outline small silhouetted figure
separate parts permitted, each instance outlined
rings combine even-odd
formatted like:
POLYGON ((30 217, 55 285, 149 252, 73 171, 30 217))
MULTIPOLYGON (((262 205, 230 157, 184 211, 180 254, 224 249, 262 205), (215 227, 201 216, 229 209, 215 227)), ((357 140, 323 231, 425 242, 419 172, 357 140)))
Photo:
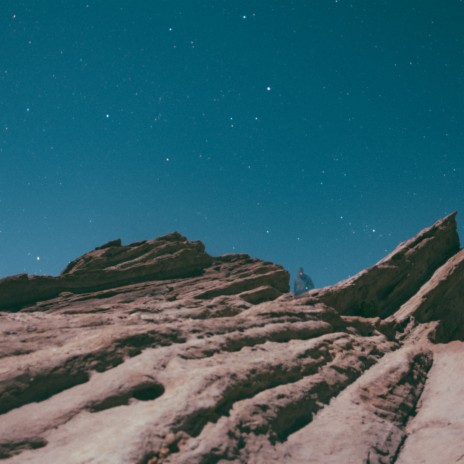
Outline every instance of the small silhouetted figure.
POLYGON ((308 291, 314 289, 314 284, 312 280, 309 276, 305 274, 303 268, 300 267, 298 270, 298 275, 295 280, 294 285, 294 294, 298 296, 299 295, 308 291))

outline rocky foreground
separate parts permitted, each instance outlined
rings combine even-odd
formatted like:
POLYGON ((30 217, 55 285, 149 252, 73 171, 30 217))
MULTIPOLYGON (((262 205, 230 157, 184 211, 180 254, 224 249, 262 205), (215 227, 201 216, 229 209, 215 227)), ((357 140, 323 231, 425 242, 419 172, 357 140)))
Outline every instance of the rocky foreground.
POLYGON ((200 242, 190 242, 178 233, 125 246, 115 240, 75 260, 57 277, 19 275, 0 280, 0 458, 6 463, 197 464, 230 463, 418 463, 443 464, 464 462, 464 283, 464 250, 460 249, 454 213, 402 244, 378 264, 341 283, 297 298, 289 293, 289 275, 282 267, 243 255, 209 256, 200 242))

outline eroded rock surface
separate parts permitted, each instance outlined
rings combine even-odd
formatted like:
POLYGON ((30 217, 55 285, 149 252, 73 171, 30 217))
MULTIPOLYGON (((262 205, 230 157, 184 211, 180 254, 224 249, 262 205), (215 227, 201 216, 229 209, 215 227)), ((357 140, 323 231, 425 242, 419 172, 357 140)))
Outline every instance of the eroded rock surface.
POLYGON ((190 242, 184 237, 176 232, 157 239, 134 243, 127 246, 122 246, 120 240, 116 240, 97 248, 74 261, 69 264, 59 277, 44 276, 30 276, 23 274, 0 280, 0 310, 15 310, 25 305, 52 298, 65 291, 81 293, 119 286, 128 283, 157 279, 164 280, 176 278, 189 277, 201 274, 205 268, 212 263, 211 257, 205 253, 204 245, 200 242, 190 242))
POLYGON ((399 245, 395 250, 374 266, 359 273, 351 278, 331 287, 314 291, 313 295, 319 300, 338 309, 342 314, 352 314, 364 316, 376 316, 385 317, 394 313, 397 309, 417 292, 421 286, 429 280, 433 273, 437 269, 458 252, 460 247, 456 224, 456 213, 453 213, 424 230, 415 237, 399 245))
POLYGON ((0 280, 0 459, 7 463, 209 463, 331 463, 458 462, 464 454, 464 410, 450 406, 449 401, 457 402, 464 386, 460 379, 464 332, 462 286, 464 271, 454 213, 400 246, 377 265, 340 284, 296 298, 289 293, 288 274, 282 267, 243 255, 209 256, 200 242, 190 242, 178 233, 126 246, 114 240, 71 262, 59 277, 22 275, 0 280))

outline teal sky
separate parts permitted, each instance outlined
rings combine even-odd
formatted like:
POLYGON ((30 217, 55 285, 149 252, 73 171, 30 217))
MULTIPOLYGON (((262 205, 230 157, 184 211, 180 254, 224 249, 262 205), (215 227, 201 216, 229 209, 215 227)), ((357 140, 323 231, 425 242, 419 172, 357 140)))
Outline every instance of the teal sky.
POLYGON ((22 272, 56 274, 73 258, 111 239, 122 237, 123 243, 152 238, 176 230, 190 238, 202 240, 211 254, 242 252, 284 265, 292 274, 301 265, 318 286, 332 284, 375 263, 398 244, 450 212, 463 209, 464 131, 464 2, 456 0, 365 1, 189 0, 118 1, 0 0, 0 277, 22 272))

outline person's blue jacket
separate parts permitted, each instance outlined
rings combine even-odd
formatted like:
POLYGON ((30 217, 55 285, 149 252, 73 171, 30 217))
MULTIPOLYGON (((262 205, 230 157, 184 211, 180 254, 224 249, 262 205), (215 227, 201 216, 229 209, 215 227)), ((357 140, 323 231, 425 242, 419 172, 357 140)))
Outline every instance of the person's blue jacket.
POLYGON ((299 295, 308 291, 314 289, 314 284, 312 280, 309 276, 305 274, 303 268, 299 268, 298 273, 298 275, 295 280, 294 285, 294 293, 295 295, 299 295))

